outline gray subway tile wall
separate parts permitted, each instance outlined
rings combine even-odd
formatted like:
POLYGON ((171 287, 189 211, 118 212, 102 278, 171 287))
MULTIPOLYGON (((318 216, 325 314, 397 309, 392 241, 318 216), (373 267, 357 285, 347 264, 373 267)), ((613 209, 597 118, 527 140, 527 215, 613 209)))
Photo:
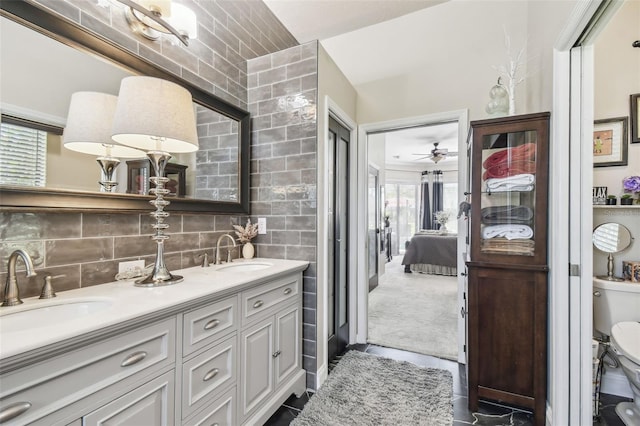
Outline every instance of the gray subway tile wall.
MULTIPOLYGON (((168 38, 152 41, 133 35, 115 1, 105 8, 96 1, 78 0, 32 0, 37 4, 78 24, 206 91, 252 113, 251 172, 251 215, 268 217, 269 234, 257 237, 258 256, 309 260, 311 264, 304 274, 304 365, 307 370, 307 385, 315 388, 316 290, 316 160, 317 41, 300 46, 262 1, 206 0, 184 0, 198 15, 198 37, 187 47, 172 44, 168 38)), ((21 277, 21 294, 25 297, 39 294, 43 273, 65 276, 54 280, 54 288, 61 291, 113 281, 119 261, 142 258, 149 264, 154 261, 155 245, 150 239, 152 219, 146 214, 132 213, 110 214, 22 211, 0 212, 0 259, 6 259, 12 250, 23 247, 33 256, 38 278, 21 277), (67 247, 75 254, 61 253, 67 247), (86 251, 81 248, 98 241, 86 251)), ((183 215, 174 213, 169 219, 171 237, 165 259, 171 270, 198 265, 198 256, 207 250, 211 256, 218 235, 231 231, 232 223, 243 223, 247 218, 224 215, 183 215)), ((0 262, 0 280, 6 280, 6 262, 0 262)))
POLYGON ((303 364, 307 372, 307 386, 315 389, 317 360, 315 350, 316 339, 315 326, 317 320, 316 303, 316 262, 317 256, 315 232, 317 219, 316 194, 317 172, 316 154, 317 146, 317 75, 318 71, 317 42, 311 42, 248 61, 248 102, 252 120, 251 201, 252 215, 266 216, 268 233, 257 237, 257 249, 260 256, 310 261, 311 265, 304 274, 303 313, 303 364))

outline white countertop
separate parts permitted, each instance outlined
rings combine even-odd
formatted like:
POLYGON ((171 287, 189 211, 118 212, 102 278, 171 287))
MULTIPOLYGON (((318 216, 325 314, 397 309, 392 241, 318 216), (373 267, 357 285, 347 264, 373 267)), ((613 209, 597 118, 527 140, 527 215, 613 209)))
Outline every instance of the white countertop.
POLYGON ((265 281, 272 277, 306 269, 309 263, 304 261, 258 258, 248 260, 235 260, 233 264, 244 262, 267 262, 273 265, 257 271, 243 272, 217 270, 221 265, 213 265, 207 268, 197 267, 171 271, 175 275, 182 275, 185 281, 172 285, 148 288, 134 286, 133 280, 115 282, 61 292, 55 298, 42 300, 37 297, 23 299, 23 304, 11 307, 0 307, 0 360, 11 357, 68 339, 131 320, 135 318, 161 311, 202 298, 214 296, 236 288, 240 289, 253 283, 265 281), (59 324, 47 323, 21 330, 15 329, 7 330, 2 325, 2 317, 18 312, 46 306, 85 301, 86 300, 103 300, 110 303, 108 307, 85 316, 66 320, 59 324))

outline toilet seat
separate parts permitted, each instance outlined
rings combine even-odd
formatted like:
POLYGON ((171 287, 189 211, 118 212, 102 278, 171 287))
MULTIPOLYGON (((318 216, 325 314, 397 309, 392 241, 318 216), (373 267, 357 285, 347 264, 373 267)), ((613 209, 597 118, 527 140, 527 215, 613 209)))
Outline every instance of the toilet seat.
POLYGON ((636 364, 640 364, 640 322, 626 321, 625 322, 615 323, 611 330, 611 341, 615 349, 627 358, 636 364))

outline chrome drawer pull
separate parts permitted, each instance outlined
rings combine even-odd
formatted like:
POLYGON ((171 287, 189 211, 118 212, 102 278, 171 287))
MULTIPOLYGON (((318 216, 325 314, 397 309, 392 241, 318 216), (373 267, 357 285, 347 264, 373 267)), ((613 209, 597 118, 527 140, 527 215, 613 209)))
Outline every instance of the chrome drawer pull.
POLYGON ((0 423, 7 422, 17 417, 27 411, 33 405, 29 402, 17 402, 10 405, 3 409, 0 413, 0 423))
POLYGON ((205 330, 209 330, 214 328, 218 326, 220 324, 220 320, 216 319, 212 319, 214 320, 210 320, 204 327, 205 330))
POLYGON ((263 305, 263 301, 261 300, 257 300, 259 301, 256 301, 253 305, 254 308, 258 308, 262 306, 263 305))
POLYGON ((281 353, 281 352, 282 351, 278 350, 272 354, 273 359, 274 358, 278 357, 281 353))
POLYGON ((213 378, 219 373, 219 369, 215 368, 211 370, 204 376, 203 381, 207 381, 213 378))
POLYGON ((291 293, 292 292, 291 288, 287 288, 284 290, 284 294, 287 295, 291 293))
POLYGON ((127 367, 135 364, 141 361, 147 356, 147 352, 143 351, 139 351, 130 355, 122 361, 121 366, 122 367, 127 367))

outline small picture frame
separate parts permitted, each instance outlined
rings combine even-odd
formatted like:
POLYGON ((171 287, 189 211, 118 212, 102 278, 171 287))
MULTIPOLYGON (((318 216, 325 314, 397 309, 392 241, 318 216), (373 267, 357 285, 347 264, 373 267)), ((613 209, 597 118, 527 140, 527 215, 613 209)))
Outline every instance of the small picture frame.
POLYGON ((607 197, 608 187, 604 186, 599 186, 601 187, 592 187, 592 204, 595 205, 605 205, 607 197))
POLYGON ((631 143, 640 143, 640 93, 630 95, 630 99, 631 135, 631 143))
POLYGON ((593 157, 594 167, 621 166, 626 166, 628 163, 628 138, 627 133, 628 117, 620 117, 616 118, 598 120, 594 121, 593 142, 593 157))

